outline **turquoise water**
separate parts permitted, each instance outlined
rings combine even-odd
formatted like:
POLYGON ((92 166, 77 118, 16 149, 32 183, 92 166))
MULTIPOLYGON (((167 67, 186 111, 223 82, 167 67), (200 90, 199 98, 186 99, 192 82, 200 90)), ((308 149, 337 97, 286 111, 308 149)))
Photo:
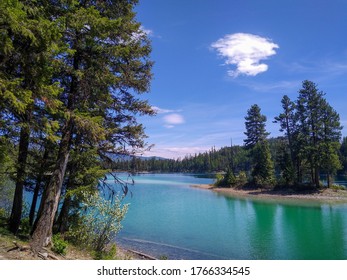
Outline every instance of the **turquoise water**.
POLYGON ((307 206, 297 205, 286 205, 279 202, 264 202, 229 198, 210 191, 189 187, 193 184, 205 184, 212 183, 213 179, 180 174, 145 174, 134 177, 136 184, 130 188, 132 195, 127 195, 126 202, 131 204, 121 230, 116 240, 120 245, 150 254, 157 257, 165 256, 171 259, 347 259, 347 204, 337 205, 320 204, 307 206))

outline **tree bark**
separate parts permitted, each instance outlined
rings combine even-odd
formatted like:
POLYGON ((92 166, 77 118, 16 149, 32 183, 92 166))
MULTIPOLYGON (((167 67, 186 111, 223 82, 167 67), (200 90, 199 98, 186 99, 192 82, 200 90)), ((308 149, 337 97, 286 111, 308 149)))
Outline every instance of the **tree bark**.
POLYGON ((329 172, 327 175, 327 187, 330 188, 332 184, 331 183, 332 179, 331 181, 331 175, 329 172))
POLYGON ((320 187, 320 180, 319 173, 319 169, 316 167, 314 171, 315 184, 317 189, 320 187))
POLYGON ((71 199, 70 197, 66 197, 64 200, 63 204, 60 211, 59 216, 56 223, 56 227, 55 227, 58 233, 64 234, 68 229, 68 216, 70 208, 71 203, 71 199))
POLYGON ((15 192, 11 214, 9 221, 9 230, 16 235, 18 232, 20 224, 22 213, 23 195, 23 191, 25 180, 26 173, 25 168, 26 170, 26 164, 28 153, 29 142, 30 134, 30 130, 29 125, 22 125, 20 132, 20 137, 18 157, 17 168, 17 172, 15 192))
POLYGON ((49 183, 43 194, 40 209, 41 207, 40 215, 37 220, 37 222, 33 232, 31 242, 31 246, 34 252, 38 252, 44 247, 51 243, 54 218, 57 210, 64 178, 69 155, 70 147, 70 143, 72 136, 72 121, 73 120, 69 119, 63 131, 62 139, 61 140, 56 165, 49 183))
POLYGON ((49 153, 49 150, 47 146, 45 148, 44 154, 42 159, 40 168, 39 173, 36 180, 36 183, 33 196, 31 207, 29 215, 29 222, 30 226, 32 226, 34 221, 35 216, 35 212, 37 203, 38 196, 41 188, 43 177, 45 170, 46 165, 49 153))

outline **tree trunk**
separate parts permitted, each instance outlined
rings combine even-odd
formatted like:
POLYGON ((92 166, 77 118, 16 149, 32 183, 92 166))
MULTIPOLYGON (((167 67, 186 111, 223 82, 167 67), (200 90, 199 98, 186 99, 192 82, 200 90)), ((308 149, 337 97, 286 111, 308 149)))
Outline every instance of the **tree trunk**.
POLYGON ((28 153, 29 142, 30 134, 30 130, 29 125, 23 125, 21 128, 20 135, 19 150, 18 154, 17 171, 16 184, 14 197, 12 209, 10 218, 9 223, 9 227, 10 231, 16 235, 18 231, 20 224, 22 214, 23 196, 23 190, 25 181, 26 173, 25 168, 26 170, 26 164, 28 153))
POLYGON ((40 168, 39 173, 37 177, 36 183, 33 196, 31 207, 29 215, 29 223, 32 227, 35 216, 35 213, 37 202, 38 197, 42 182, 49 153, 49 150, 47 146, 45 148, 44 154, 42 159, 40 168))
POLYGON ((331 188, 332 182, 331 184, 332 179, 331 181, 331 175, 328 171, 327 178, 327 187, 330 188, 331 188))
POLYGON ((34 221, 35 215, 35 213, 37 202, 38 197, 40 188, 41 188, 41 180, 38 178, 36 183, 32 200, 29 216, 29 225, 32 226, 34 221))
POLYGON ((63 131, 63 135, 60 144, 58 155, 57 162, 50 181, 42 196, 40 216, 38 217, 37 222, 32 235, 31 245, 34 252, 38 252, 44 247, 51 243, 53 225, 55 214, 57 210, 61 192, 64 177, 69 155, 70 147, 70 143, 72 136, 72 121, 73 120, 69 119, 63 131))
POLYGON ((66 197, 64 200, 63 204, 60 211, 59 216, 57 220, 55 228, 56 228, 57 232, 61 233, 61 234, 65 233, 68 229, 68 216, 70 208, 71 203, 71 199, 70 197, 66 197))
POLYGON ((319 170, 317 167, 316 167, 314 171, 314 175, 315 179, 316 188, 319 188, 320 186, 319 170))

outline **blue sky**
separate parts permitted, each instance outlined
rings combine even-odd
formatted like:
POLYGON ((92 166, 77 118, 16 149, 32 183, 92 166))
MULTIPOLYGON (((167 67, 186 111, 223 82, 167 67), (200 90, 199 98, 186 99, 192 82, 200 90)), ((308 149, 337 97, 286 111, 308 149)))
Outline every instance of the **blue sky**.
POLYGON ((155 64, 153 70, 154 78, 151 85, 151 91, 143 95, 158 112, 155 117, 147 117, 138 119, 146 126, 147 142, 155 146, 145 155, 175 158, 208 150, 214 146, 218 148, 229 145, 232 138, 233 144, 242 145, 245 131, 244 118, 251 105, 258 104, 261 108, 263 114, 267 116, 267 129, 273 137, 280 135, 278 124, 272 124, 274 117, 281 113, 281 99, 285 93, 295 101, 303 80, 310 80, 316 83, 319 89, 325 92, 328 101, 340 115, 341 122, 344 126, 343 135, 347 136, 347 41, 346 37, 347 23, 347 0, 285 0, 281 1, 275 0, 141 0, 136 9, 138 19, 151 39, 153 51, 151 57, 155 64))

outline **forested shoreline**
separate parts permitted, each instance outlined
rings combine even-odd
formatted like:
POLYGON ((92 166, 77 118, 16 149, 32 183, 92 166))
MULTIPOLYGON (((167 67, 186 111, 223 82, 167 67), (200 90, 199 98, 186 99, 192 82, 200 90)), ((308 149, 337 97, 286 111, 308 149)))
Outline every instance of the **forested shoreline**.
POLYGON ((256 103, 245 114, 245 136, 244 145, 232 145, 179 159, 145 159, 134 156, 151 148, 146 142, 145 128, 138 121, 138 116, 155 116, 154 108, 140 95, 149 91, 152 77, 151 43, 146 32, 136 18, 134 7, 138 4, 138 0, 94 1, 10 1, 0 1, 0 214, 7 219, 9 229, 13 234, 29 236, 31 249, 34 254, 41 254, 43 247, 54 244, 62 254, 66 240, 88 247, 95 252, 97 258, 109 257, 115 249, 108 246, 119 229, 129 206, 123 204, 122 198, 128 191, 127 184, 117 178, 115 171, 140 172, 167 172, 220 173, 216 183, 225 187, 239 187, 250 185, 255 187, 298 186, 321 187, 320 174, 326 174, 328 186, 333 186, 333 175, 347 173, 347 137, 342 138, 339 115, 329 104, 315 83, 305 80, 296 100, 292 101, 286 95, 279 103, 279 114, 275 119, 283 136, 271 139, 266 129, 267 118, 256 103), (25 203, 24 192, 32 192, 31 203, 25 203), (114 176, 111 184, 108 176, 114 176))
POLYGON ((340 123, 339 115, 328 103, 323 92, 318 89, 316 84, 306 80, 299 91, 297 100, 291 101, 286 94, 281 100, 282 112, 272 121, 279 124, 279 129, 284 135, 276 138, 269 138, 269 134, 266 130, 266 116, 261 114, 261 108, 256 104, 252 105, 245 117, 245 132, 246 138, 243 146, 237 145, 222 148, 218 150, 214 148, 206 152, 187 156, 182 159, 160 159, 154 157, 145 159, 137 157, 127 160, 120 159, 113 167, 120 170, 131 170, 135 172, 180 172, 203 173, 221 173, 226 175, 219 175, 217 179, 222 186, 242 186, 246 185, 261 186, 286 186, 293 187, 304 186, 317 188, 321 187, 320 177, 324 175, 329 187, 333 184, 333 176, 347 174, 347 137, 342 137, 341 133, 342 127, 340 123))

